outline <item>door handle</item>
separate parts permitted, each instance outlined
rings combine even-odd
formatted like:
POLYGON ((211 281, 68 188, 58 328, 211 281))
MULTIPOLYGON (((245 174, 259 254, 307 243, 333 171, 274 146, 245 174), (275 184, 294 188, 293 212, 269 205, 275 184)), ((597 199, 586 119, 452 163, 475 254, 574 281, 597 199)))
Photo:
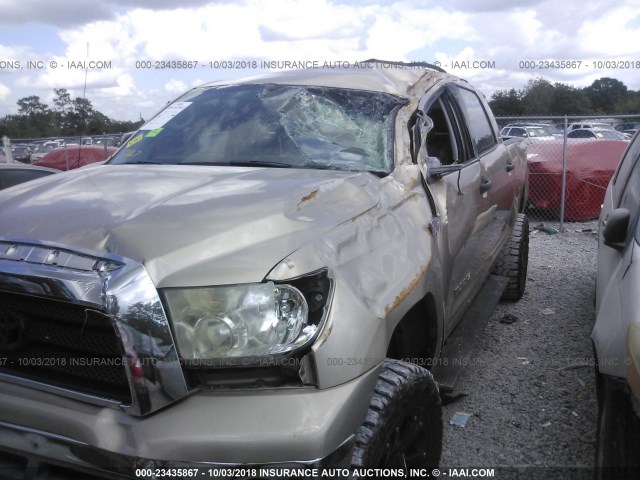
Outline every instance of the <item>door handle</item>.
POLYGON ((492 188, 492 184, 491 180, 484 178, 483 178, 480 183, 480 193, 483 194, 490 190, 492 188))
POLYGON ((514 164, 510 162, 510 164, 509 162, 505 168, 506 171, 509 172, 513 171, 515 168, 514 164))

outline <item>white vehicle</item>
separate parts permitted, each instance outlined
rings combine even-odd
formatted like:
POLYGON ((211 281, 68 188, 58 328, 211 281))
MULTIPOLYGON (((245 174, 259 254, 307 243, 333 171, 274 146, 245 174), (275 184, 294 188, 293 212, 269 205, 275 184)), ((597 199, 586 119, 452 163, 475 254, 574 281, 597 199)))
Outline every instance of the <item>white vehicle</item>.
POLYGON ((64 140, 57 140, 53 141, 48 141, 43 143, 42 145, 46 147, 49 147, 53 149, 59 148, 63 146, 64 146, 65 143, 64 140))
POLYGON ((567 129, 569 132, 573 130, 580 129, 599 129, 614 130, 613 126, 605 123, 599 122, 591 122, 587 123, 572 123, 568 124, 567 129))
POLYGON ((552 140, 557 137, 550 132, 548 127, 546 127, 535 125, 506 125, 501 131, 501 136, 504 141, 513 138, 526 138, 538 140, 552 140))
POLYGON ((571 130, 567 134, 567 139, 597 139, 620 140, 627 140, 628 138, 623 134, 619 132, 612 129, 605 129, 597 127, 592 128, 587 128, 571 130))
POLYGON ((596 371, 599 408, 598 437, 596 463, 598 478, 635 478, 640 468, 640 459, 637 448, 640 443, 640 339, 640 263, 637 259, 640 254, 640 231, 637 226, 640 213, 640 140, 637 135, 627 149, 619 166, 607 189, 600 219, 596 300, 596 321, 592 336, 596 358, 596 371))

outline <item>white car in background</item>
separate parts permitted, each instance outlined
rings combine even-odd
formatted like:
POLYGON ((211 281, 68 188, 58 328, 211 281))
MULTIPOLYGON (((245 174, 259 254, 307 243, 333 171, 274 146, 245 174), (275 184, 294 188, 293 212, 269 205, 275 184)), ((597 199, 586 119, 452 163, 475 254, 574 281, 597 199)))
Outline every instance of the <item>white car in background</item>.
POLYGON ((569 131, 580 129, 598 129, 615 130, 613 126, 606 123, 598 122, 590 122, 588 123, 572 123, 568 124, 567 129, 569 131))
POLYGON ((597 139, 620 140, 626 140, 629 138, 620 132, 611 129, 607 129, 598 127, 588 128, 572 130, 567 133, 567 139, 597 139))
POLYGON ((30 158, 30 163, 34 163, 38 161, 43 157, 54 149, 54 147, 47 145, 40 144, 32 152, 30 158))
POLYGON ((537 141, 544 140, 552 140, 557 137, 551 133, 549 126, 533 125, 507 125, 502 129, 500 134, 503 140, 508 140, 512 138, 526 138, 537 141))

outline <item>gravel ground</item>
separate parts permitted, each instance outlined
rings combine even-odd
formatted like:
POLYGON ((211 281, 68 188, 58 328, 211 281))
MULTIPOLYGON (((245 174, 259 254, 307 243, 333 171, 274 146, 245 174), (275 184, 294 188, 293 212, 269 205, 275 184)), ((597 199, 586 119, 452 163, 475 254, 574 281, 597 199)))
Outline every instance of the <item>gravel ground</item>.
MULTIPOLYGON (((496 309, 470 362, 459 381, 458 390, 468 395, 444 407, 444 444, 440 470, 451 477, 449 469, 472 468, 497 468, 495 478, 512 478, 513 469, 500 471, 500 467, 524 467, 516 478, 534 478, 549 477, 549 469, 532 467, 581 467, 570 478, 591 478, 596 432, 597 409, 590 334, 595 320, 594 303, 597 239, 597 222, 565 223, 566 233, 554 235, 531 230, 528 279, 523 299, 515 303, 501 302, 496 309), (449 421, 459 411, 471 415, 464 427, 450 425, 449 421), (508 313, 518 318, 511 324, 501 322, 508 313)), ((541 222, 531 219, 532 228, 541 222)))

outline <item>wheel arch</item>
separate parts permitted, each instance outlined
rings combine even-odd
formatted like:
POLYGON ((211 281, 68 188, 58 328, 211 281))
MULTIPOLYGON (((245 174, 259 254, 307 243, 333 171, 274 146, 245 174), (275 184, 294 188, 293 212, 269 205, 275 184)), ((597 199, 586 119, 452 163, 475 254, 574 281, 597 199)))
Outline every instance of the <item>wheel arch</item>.
POLYGON ((398 323, 391 334, 387 350, 387 357, 412 363, 416 363, 430 369, 432 359, 436 357, 440 352, 442 344, 442 321, 435 295, 429 292, 411 307, 398 323))

